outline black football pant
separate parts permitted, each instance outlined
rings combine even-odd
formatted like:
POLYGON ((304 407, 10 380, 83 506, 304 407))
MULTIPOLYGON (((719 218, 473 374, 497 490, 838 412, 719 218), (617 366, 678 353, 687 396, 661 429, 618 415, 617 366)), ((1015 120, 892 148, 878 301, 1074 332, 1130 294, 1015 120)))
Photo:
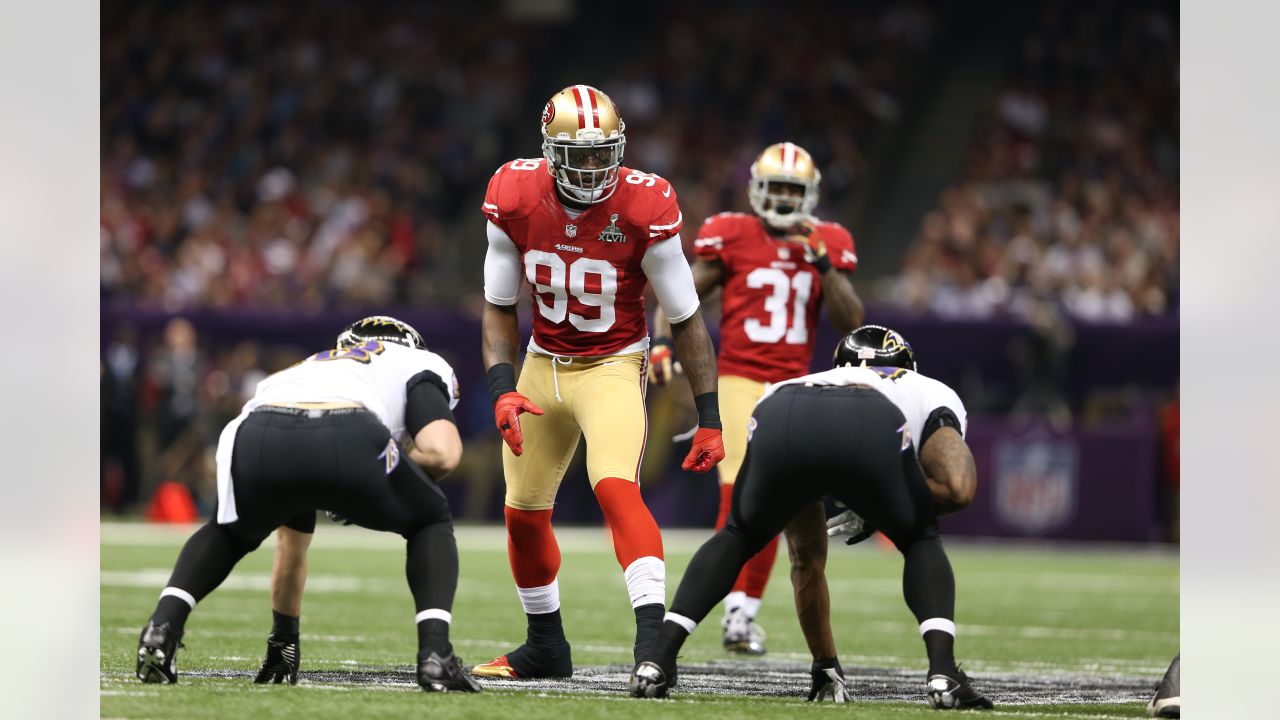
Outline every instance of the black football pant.
POLYGON ((458 560, 449 506, 441 488, 407 456, 400 457, 387 429, 371 411, 353 409, 308 411, 269 407, 251 412, 236 433, 232 470, 238 520, 225 526, 211 519, 186 542, 168 584, 186 591, 198 602, 219 585, 242 557, 256 548, 278 527, 285 524, 305 532, 313 528, 316 509, 332 510, 362 527, 401 534, 407 541, 406 573, 418 612, 432 608, 450 611, 457 584, 458 560), (388 453, 399 460, 391 468, 388 453))
POLYGON ((917 619, 954 618, 954 578, 938 533, 936 511, 920 465, 905 435, 905 417, 884 395, 866 387, 833 387, 785 385, 756 408, 747 454, 736 480, 727 525, 697 551, 682 579, 669 611, 699 623, 730 590, 742 566, 786 526, 802 506, 827 495, 837 498, 890 538, 904 556, 904 597, 917 619))

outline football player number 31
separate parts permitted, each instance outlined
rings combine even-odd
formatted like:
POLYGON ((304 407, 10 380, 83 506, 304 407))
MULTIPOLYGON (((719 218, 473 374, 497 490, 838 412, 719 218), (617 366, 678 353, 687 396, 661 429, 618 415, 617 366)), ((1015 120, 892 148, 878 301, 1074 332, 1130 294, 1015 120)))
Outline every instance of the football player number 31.
POLYGON ((761 343, 776 343, 785 338, 785 343, 802 345, 808 342, 808 326, 806 320, 806 308, 812 289, 813 274, 803 272, 791 277, 778 268, 759 268, 749 273, 746 279, 748 287, 754 289, 770 289, 770 295, 765 299, 764 308, 768 314, 767 323, 757 318, 748 318, 744 324, 745 333, 751 341, 761 343))
POLYGON ((561 324, 567 319, 576 329, 586 332, 604 332, 610 329, 616 320, 614 304, 617 288, 617 271, 610 263, 597 259, 582 257, 567 265, 559 255, 531 249, 524 254, 526 277, 535 290, 536 303, 542 316, 554 324, 561 324), (569 311, 568 294, 583 305, 600 308, 598 317, 590 318, 569 311), (589 275, 599 276, 599 292, 587 291, 587 279, 589 275), (540 266, 550 270, 547 284, 538 281, 538 270, 540 266))

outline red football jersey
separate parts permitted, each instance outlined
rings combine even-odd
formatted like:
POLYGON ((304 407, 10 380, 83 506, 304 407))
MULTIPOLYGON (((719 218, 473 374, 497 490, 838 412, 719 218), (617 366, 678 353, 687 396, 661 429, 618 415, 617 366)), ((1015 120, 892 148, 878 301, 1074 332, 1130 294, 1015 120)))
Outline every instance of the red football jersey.
MULTIPOLYGON (((802 245, 770 234, 757 216, 740 213, 722 213, 706 219, 694 243, 697 257, 722 261, 724 269, 719 374, 743 376, 761 382, 778 382, 809 373, 822 287, 817 270, 805 260, 802 245)), ((818 222, 814 231, 824 242, 833 267, 850 272, 858 266, 851 233, 838 223, 818 222)))
POLYGON ((657 175, 620 167, 616 189, 609 199, 590 206, 574 219, 561 203, 544 159, 518 159, 501 166, 490 181, 482 209, 488 219, 506 232, 521 253, 525 276, 532 287, 534 302, 533 347, 557 355, 596 356, 641 349, 648 334, 644 298, 647 280, 640 264, 645 252, 653 244, 679 233, 683 219, 671 184, 657 175))

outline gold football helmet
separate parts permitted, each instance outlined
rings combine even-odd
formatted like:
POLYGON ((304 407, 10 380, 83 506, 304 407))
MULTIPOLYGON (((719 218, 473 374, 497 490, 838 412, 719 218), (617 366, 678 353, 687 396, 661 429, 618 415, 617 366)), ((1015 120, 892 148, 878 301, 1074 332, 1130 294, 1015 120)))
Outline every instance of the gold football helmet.
POLYGON ((765 149, 752 164, 748 194, 752 210, 770 226, 779 230, 788 228, 800 222, 812 219, 812 212, 818 201, 821 176, 808 152, 793 143, 784 142, 772 145, 765 149))
POLYGON ((572 85, 553 95, 544 108, 541 121, 544 154, 548 161, 548 171, 555 179, 556 183, 569 199, 588 204, 598 203, 610 197, 616 188, 625 144, 625 126, 613 101, 598 89, 585 85, 572 85))

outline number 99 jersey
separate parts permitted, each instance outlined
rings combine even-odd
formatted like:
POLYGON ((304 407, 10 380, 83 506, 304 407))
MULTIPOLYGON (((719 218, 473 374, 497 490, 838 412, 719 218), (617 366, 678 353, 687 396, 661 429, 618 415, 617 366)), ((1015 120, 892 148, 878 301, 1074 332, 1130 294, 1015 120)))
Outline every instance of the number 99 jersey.
MULTIPOLYGON (((531 284, 535 308, 530 350, 552 355, 597 356, 637 352, 646 349, 648 336, 644 299, 647 278, 642 264, 650 247, 679 233, 683 220, 671 183, 656 175, 621 167, 616 191, 608 199, 589 206, 574 218, 561 203, 545 159, 518 159, 500 167, 489 183, 482 210, 490 223, 491 245, 494 226, 506 235, 519 253, 522 276, 531 284)), ((498 284, 490 284, 486 267, 486 300, 497 305, 511 306, 519 300, 515 294, 496 296, 498 284)))
MULTIPOLYGON (((694 243, 697 257, 721 262, 724 267, 719 374, 746 377, 758 382, 773 383, 808 373, 812 355, 822 287, 818 271, 804 259, 803 245, 769 233, 758 216, 740 213, 723 213, 707 218, 694 243)), ((858 266, 851 233, 837 223, 817 222, 813 232, 824 242, 834 269, 851 272, 858 266)))

